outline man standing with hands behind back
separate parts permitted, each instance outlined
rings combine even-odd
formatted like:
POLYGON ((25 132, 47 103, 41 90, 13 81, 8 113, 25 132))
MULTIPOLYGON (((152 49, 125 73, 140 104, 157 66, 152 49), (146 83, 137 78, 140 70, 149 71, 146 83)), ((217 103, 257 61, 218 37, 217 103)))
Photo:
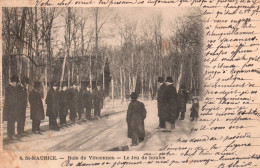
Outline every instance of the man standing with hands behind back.
POLYGON ((163 108, 164 104, 162 103, 164 103, 163 99, 163 95, 165 91, 166 87, 166 84, 164 82, 164 78, 162 77, 158 77, 159 89, 158 88, 157 99, 158 114, 159 120, 159 125, 158 129, 163 128, 164 130, 165 126, 165 121, 163 119, 163 108))

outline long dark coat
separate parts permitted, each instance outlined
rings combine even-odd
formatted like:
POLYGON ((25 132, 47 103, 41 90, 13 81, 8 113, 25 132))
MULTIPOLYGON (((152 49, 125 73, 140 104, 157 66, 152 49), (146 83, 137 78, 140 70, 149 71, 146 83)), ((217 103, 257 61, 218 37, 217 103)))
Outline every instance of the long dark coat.
POLYGON ((194 117, 198 118, 199 114, 199 103, 193 103, 193 104, 190 110, 191 110, 191 112, 190 117, 194 117))
POLYGON ((163 97, 164 104, 163 109, 162 118, 165 122, 166 121, 172 122, 176 120, 178 116, 178 96, 176 90, 176 88, 171 84, 167 86, 166 87, 163 97))
POLYGON ((82 112, 83 114, 84 110, 85 98, 84 100, 85 96, 84 97, 85 93, 85 90, 83 90, 81 89, 78 94, 78 110, 81 114, 82 112))
POLYGON ((161 119, 163 112, 163 110, 162 112, 164 104, 163 97, 166 87, 166 85, 164 82, 160 87, 158 91, 157 98, 158 113, 158 117, 160 117, 161 119))
POLYGON ((100 110, 103 106, 103 97, 104 99, 103 95, 104 96, 102 91, 100 90, 95 89, 93 92, 94 108, 100 108, 100 110))
POLYGON ((27 91, 26 87, 25 87, 21 85, 19 85, 18 87, 17 85, 17 90, 18 94, 17 92, 18 100, 19 100, 18 103, 18 109, 20 117, 23 117, 23 119, 26 115, 27 99, 28 99, 27 92, 27 91))
POLYGON ((128 107, 126 121, 127 121, 128 129, 128 138, 141 138, 145 137, 145 133, 144 120, 146 117, 146 110, 144 104, 141 102, 132 100, 129 105, 128 107))
POLYGON ((52 88, 48 91, 47 96, 45 101, 47 105, 46 116, 57 118, 59 110, 58 94, 58 92, 56 91, 52 88))
POLYGON ((90 91, 85 91, 84 96, 84 107, 88 109, 92 109, 93 108, 92 99, 93 99, 92 95, 90 91))
POLYGON ((33 120, 44 120, 45 117, 44 112, 43 105, 40 93, 38 92, 34 89, 33 89, 29 95, 30 111, 30 118, 33 120))
POLYGON ((58 95, 59 99, 59 116, 66 116, 68 113, 68 106, 69 100, 68 100, 69 98, 67 89, 66 91, 62 90, 61 90, 58 95))
POLYGON ((78 107, 79 103, 79 93, 77 89, 72 88, 68 90, 69 98, 69 108, 74 110, 76 111, 78 107))
POLYGON ((188 94, 185 90, 181 90, 178 95, 179 105, 179 112, 186 112, 186 106, 188 99, 188 94))
POLYGON ((9 83, 5 90, 5 98, 4 102, 3 117, 4 121, 18 121, 19 116, 18 107, 18 102, 19 102, 17 94, 17 87, 10 84, 9 83))

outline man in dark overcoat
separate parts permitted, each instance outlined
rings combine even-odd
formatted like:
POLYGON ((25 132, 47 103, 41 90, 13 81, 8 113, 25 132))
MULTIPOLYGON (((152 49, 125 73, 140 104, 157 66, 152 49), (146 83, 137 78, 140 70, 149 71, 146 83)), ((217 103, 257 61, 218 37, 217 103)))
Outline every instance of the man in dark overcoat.
POLYGON ((18 95, 19 103, 18 107, 19 111, 19 117, 17 125, 17 132, 19 136, 22 136, 24 134, 24 130, 26 117, 26 111, 27 103, 28 99, 27 86, 29 83, 29 79, 27 77, 23 77, 21 81, 17 87, 18 91, 18 95))
POLYGON ((93 100, 92 95, 90 91, 90 87, 88 86, 87 85, 86 91, 84 93, 84 106, 86 109, 86 119, 90 120, 92 118, 91 113, 92 108, 93 108, 92 100, 92 98, 93 100))
POLYGON ((40 122, 45 119, 44 110, 43 106, 42 99, 41 95, 39 91, 41 86, 41 82, 34 82, 34 85, 32 90, 29 95, 30 111, 30 117, 32 121, 32 131, 35 133, 41 134, 40 131, 40 122))
POLYGON ((162 110, 163 110, 164 103, 163 99, 163 95, 166 88, 166 83, 165 85, 163 77, 158 77, 159 89, 158 88, 157 99, 158 114, 159 120, 159 128, 165 128, 165 121, 164 121, 162 116, 163 112, 162 110))
POLYGON ((81 85, 78 95, 78 115, 81 116, 79 115, 84 113, 84 110, 85 106, 84 108, 85 103, 84 96, 85 98, 84 94, 85 95, 86 86, 84 80, 83 82, 82 80, 81 85))
POLYGON ((63 126, 61 125, 65 125, 67 124, 66 119, 66 118, 68 114, 68 107, 69 99, 68 101, 69 97, 67 87, 67 82, 63 82, 62 86, 62 90, 59 93, 59 111, 60 125, 63 126))
POLYGON ((47 96, 45 100, 45 102, 47 105, 46 116, 50 117, 49 118, 49 128, 52 130, 59 130, 58 123, 57 125, 57 120, 59 109, 58 94, 59 94, 57 90, 58 86, 58 83, 56 83, 52 82, 51 84, 50 82, 50 88, 47 94, 47 96))
MULTIPOLYGON (((73 86, 70 88, 68 92, 69 92, 69 105, 70 115, 69 117, 72 122, 76 122, 75 121, 77 117, 77 113, 79 101, 78 97, 79 95, 77 88, 77 87, 76 83, 73 83, 73 86)), ((81 119, 81 114, 79 114, 79 119, 81 119)))
POLYGON ((185 116, 186 109, 186 105, 188 100, 188 93, 185 89, 185 87, 186 86, 182 85, 178 95, 179 104, 178 102, 179 106, 179 113, 181 113, 180 120, 184 120, 185 116))
POLYGON ((11 78, 11 81, 5 89, 5 96, 3 113, 3 117, 4 121, 7 121, 7 134, 10 140, 12 140, 15 133, 15 122, 18 121, 19 116, 18 105, 19 99, 18 101, 17 90, 17 83, 19 80, 20 79, 16 76, 14 74, 11 78))
POLYGON ((131 96, 131 102, 130 102, 128 107, 126 119, 128 127, 128 138, 131 138, 132 140, 132 145, 135 146, 139 144, 139 142, 140 142, 144 141, 145 133, 144 120, 146 117, 146 111, 145 107, 143 103, 138 101, 137 99, 138 97, 137 93, 133 92, 130 96, 131 96))
POLYGON ((93 92, 94 102, 94 116, 100 116, 101 112, 101 110, 103 107, 104 95, 102 91, 100 86, 97 86, 96 90, 95 88, 93 92))
POLYGON ((172 129, 175 128, 175 120, 177 119, 178 115, 178 96, 176 90, 177 89, 173 86, 173 82, 172 77, 167 77, 165 84, 166 84, 166 88, 163 96, 163 100, 165 104, 163 107, 163 113, 162 117, 163 119, 166 123, 166 127, 165 131, 167 132, 171 132, 172 129))

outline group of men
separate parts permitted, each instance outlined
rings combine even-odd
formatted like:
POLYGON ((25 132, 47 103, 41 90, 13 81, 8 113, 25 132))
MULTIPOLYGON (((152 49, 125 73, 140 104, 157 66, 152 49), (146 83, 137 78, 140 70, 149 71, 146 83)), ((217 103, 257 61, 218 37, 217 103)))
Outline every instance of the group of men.
POLYGON ((80 89, 79 88, 76 82, 73 83, 71 88, 68 89, 68 82, 63 82, 61 86, 57 83, 50 83, 50 88, 48 91, 46 99, 47 109, 46 114, 49 118, 49 128, 55 130, 59 130, 59 127, 57 123, 57 118, 61 119, 60 120, 60 126, 63 126, 67 124, 66 118, 69 113, 69 118, 72 122, 76 122, 76 119, 80 120, 85 112, 85 118, 89 120, 93 117, 100 116, 104 101, 105 96, 99 85, 92 90, 89 85, 80 89), (94 113, 92 116, 92 109, 94 109, 94 113))
POLYGON ((184 85, 182 85, 180 90, 177 94, 176 88, 174 87, 172 77, 167 77, 165 81, 163 77, 158 77, 158 82, 160 86, 159 87, 157 97, 158 112, 159 122, 159 126, 158 128, 162 129, 166 132, 171 132, 171 130, 175 128, 175 122, 177 119, 184 120, 186 110, 186 106, 188 99, 189 98, 188 93, 185 89, 184 85))
MULTIPOLYGON (((68 88, 68 82, 63 82, 61 85, 57 82, 52 82, 49 84, 49 88, 45 102, 47 105, 46 114, 49 118, 49 128, 53 130, 59 130, 61 126, 66 126, 67 124, 66 118, 69 113, 69 118, 72 122, 76 122, 77 117, 80 120, 83 114, 85 113, 85 118, 89 120, 93 117, 100 116, 101 110, 103 108, 104 100, 105 95, 98 84, 93 90, 88 86, 79 88, 76 82, 73 83, 72 87, 68 88), (57 122, 57 121, 58 117, 60 121, 60 127, 57 122), (92 109, 94 109, 94 113, 92 116, 92 109)), ((11 76, 11 81, 8 85, 5 90, 5 95, 3 117, 4 121, 7 121, 7 134, 10 140, 12 140, 15 133, 15 124, 17 121, 17 132, 18 136, 23 136, 25 132, 24 130, 26 117, 26 109, 29 99, 30 109, 30 118, 32 121, 32 131, 35 133, 41 134, 40 129, 40 122, 45 119, 45 116, 41 92, 42 84, 43 83, 35 81, 31 90, 28 95, 28 90, 29 80, 27 77, 23 77, 21 81, 18 76, 11 76)))

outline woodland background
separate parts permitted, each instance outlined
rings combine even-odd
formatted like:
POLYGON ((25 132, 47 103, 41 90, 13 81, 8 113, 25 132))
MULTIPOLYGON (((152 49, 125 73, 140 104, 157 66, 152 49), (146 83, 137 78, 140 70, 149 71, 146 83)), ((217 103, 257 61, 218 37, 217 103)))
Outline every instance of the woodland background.
MULTIPOLYGON (((8 85, 11 76, 15 74, 21 77, 26 76, 30 78, 30 88, 35 80, 43 83, 43 94, 46 93, 48 83, 53 81, 58 82, 68 81, 69 86, 75 81, 80 84, 84 81, 90 85, 101 84, 107 95, 120 98, 123 102, 132 91, 136 91, 142 95, 142 98, 147 98, 151 99, 155 97, 157 90, 157 80, 158 76, 172 76, 177 89, 182 85, 194 95, 199 95, 201 91, 202 79, 203 32, 204 28, 200 10, 197 8, 187 8, 179 9, 179 15, 170 19, 165 17, 162 13, 163 9, 154 12, 146 13, 146 7, 141 9, 143 14, 138 13, 134 16, 130 15, 128 11, 140 9, 123 8, 119 9, 111 8, 2 8, 2 56, 3 88, 8 85)), ((168 15, 174 15, 169 12, 168 15)))

